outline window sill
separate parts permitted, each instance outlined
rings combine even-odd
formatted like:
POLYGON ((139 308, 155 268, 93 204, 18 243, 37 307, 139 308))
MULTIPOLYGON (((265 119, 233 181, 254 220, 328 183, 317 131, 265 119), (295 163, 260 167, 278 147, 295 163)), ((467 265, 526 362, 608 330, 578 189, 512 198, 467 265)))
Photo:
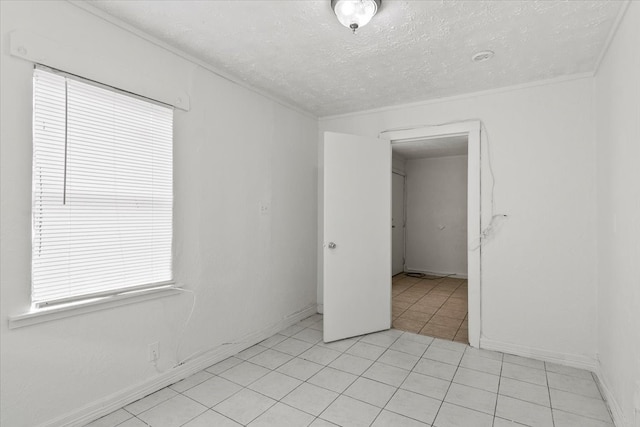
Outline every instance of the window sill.
POLYGON ((74 316, 97 311, 121 306, 178 294, 183 290, 173 285, 166 286, 138 291, 80 301, 52 307, 37 309, 33 309, 25 313, 13 316, 8 316, 9 330, 74 316))

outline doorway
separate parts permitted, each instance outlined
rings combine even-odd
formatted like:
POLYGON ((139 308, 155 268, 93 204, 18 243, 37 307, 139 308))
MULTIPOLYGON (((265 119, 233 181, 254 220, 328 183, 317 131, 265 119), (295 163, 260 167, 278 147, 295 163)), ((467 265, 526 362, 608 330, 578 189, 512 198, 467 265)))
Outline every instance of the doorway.
MULTIPOLYGON (((481 168, 480 145, 480 121, 468 121, 435 126, 419 127, 408 129, 381 132, 381 137, 391 140, 391 145, 395 148, 403 146, 407 151, 418 150, 426 141, 456 137, 465 137, 467 144, 467 207, 466 211, 467 231, 466 243, 467 259, 467 278, 465 283, 462 278, 441 278, 433 289, 439 287, 447 292, 452 291, 448 298, 443 301, 443 305, 453 295, 462 296, 466 289, 467 300, 466 305, 468 309, 464 323, 468 337, 469 344, 474 347, 479 347, 481 331, 481 259, 482 247, 475 243, 480 235, 481 229, 481 213, 480 174, 481 168), (457 284, 454 280, 460 280, 457 284)), ((456 310, 460 311, 465 302, 456 302, 456 310)), ((427 274, 423 281, 433 277, 427 274)))
POLYGON ((480 272, 481 246, 476 244, 480 234, 480 121, 469 121, 441 125, 384 131, 377 137, 325 132, 323 142, 321 221, 322 249, 319 254, 319 262, 321 266, 319 308, 324 314, 323 340, 329 342, 391 328, 391 226, 391 148, 392 144, 409 144, 430 138, 460 135, 468 135, 468 198, 467 202, 468 256, 468 327, 469 345, 479 348, 481 324, 480 285, 480 272))
POLYGON ((392 144, 392 235, 403 234, 403 239, 392 239, 393 278, 392 283, 392 323, 394 328, 442 339, 468 343, 467 252, 467 189, 468 135, 456 135, 392 144), (396 248, 400 244, 404 244, 405 248, 396 248))

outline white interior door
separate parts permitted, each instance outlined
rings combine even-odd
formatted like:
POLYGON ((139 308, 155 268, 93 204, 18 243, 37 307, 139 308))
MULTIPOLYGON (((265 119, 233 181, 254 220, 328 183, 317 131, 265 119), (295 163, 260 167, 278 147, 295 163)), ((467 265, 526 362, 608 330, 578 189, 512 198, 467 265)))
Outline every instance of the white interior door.
POLYGON ((324 341, 327 342, 387 329, 391 326, 391 193, 391 148, 389 140, 327 132, 324 136, 324 240, 323 245, 324 341))
POLYGON ((392 230, 392 276, 404 272, 405 242, 404 244, 405 228, 404 198, 405 192, 405 177, 396 173, 392 173, 392 220, 391 224, 392 230))

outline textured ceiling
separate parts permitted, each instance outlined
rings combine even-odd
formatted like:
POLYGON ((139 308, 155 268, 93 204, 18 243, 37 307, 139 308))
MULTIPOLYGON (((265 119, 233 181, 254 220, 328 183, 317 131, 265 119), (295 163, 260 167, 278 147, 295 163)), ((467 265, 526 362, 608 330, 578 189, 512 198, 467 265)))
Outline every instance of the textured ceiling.
POLYGON ((423 1, 382 0, 382 7, 372 21, 355 35, 339 24, 329 5, 329 0, 289 0, 131 1, 95 0, 88 3, 129 24, 261 90, 319 116, 325 116, 418 101, 524 83, 571 74, 593 71, 622 2, 618 1, 457 1, 453 0, 423 1), (475 52, 487 49, 495 51, 495 57, 488 62, 474 63, 470 58, 475 52))
POLYGON ((467 155, 468 151, 468 137, 464 135, 462 136, 456 136, 432 138, 404 143, 396 143, 392 144, 392 150, 395 157, 399 157, 406 160, 440 157, 463 155, 467 155))

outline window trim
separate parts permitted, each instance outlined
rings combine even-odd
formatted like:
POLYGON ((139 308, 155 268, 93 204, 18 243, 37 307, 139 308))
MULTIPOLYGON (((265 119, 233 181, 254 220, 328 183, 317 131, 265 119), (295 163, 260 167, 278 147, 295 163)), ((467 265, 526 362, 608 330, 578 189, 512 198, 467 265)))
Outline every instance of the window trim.
POLYGON ((177 286, 172 282, 160 287, 156 287, 138 290, 129 290, 125 292, 60 304, 56 306, 43 308, 32 308, 28 311, 24 313, 8 317, 8 325, 9 329, 14 329, 56 320, 93 312, 107 309, 179 294, 187 291, 182 288, 177 286))

